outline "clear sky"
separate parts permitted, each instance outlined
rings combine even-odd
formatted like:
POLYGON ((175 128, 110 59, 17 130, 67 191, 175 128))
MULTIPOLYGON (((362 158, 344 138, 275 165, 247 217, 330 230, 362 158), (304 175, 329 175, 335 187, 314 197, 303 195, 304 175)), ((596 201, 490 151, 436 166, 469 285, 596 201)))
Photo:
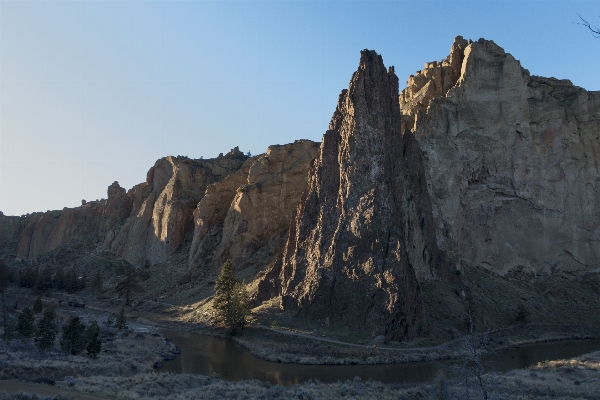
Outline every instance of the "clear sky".
POLYGON ((117 179, 125 189, 145 180, 147 170, 161 157, 172 155, 211 158, 238 145, 243 152, 263 153, 269 144, 282 144, 305 138, 320 141, 335 107, 338 96, 358 65, 360 49, 371 48, 382 54, 386 66, 394 65, 402 87, 408 75, 422 68, 425 62, 445 59, 455 36, 492 39, 515 57, 533 74, 568 79, 589 90, 600 90, 600 39, 595 39, 578 23, 578 13, 600 26, 600 1, 590 1, 294 1, 0 1, 0 210, 9 215, 79 206, 82 199, 93 200, 106 197, 106 187, 117 179))

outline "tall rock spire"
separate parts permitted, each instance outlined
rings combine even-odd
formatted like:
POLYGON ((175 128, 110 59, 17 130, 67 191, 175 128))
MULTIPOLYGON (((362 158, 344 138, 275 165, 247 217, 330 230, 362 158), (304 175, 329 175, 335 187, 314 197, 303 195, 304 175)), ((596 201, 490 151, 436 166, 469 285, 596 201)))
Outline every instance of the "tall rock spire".
POLYGON ((309 174, 308 188, 292 222, 281 269, 281 289, 284 308, 296 310, 298 314, 313 318, 329 318, 362 329, 366 327, 375 335, 385 335, 387 339, 402 340, 425 334, 429 328, 417 279, 406 250, 405 217, 403 207, 404 183, 403 140, 400 129, 400 111, 398 103, 398 80, 392 67, 387 71, 379 54, 365 49, 361 54, 359 69, 353 74, 348 90, 343 91, 327 132, 323 138, 320 155, 309 174))

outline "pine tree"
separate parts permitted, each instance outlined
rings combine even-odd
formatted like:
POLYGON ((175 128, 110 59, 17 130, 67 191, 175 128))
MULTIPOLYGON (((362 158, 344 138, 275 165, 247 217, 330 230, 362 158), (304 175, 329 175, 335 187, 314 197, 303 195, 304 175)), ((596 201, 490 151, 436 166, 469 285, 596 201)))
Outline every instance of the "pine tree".
POLYGON ((87 279, 87 275, 86 271, 84 271, 82 276, 81 279, 77 279, 77 287, 78 291, 86 288, 87 279))
POLYGON ((103 280, 100 271, 97 271, 97 272, 92 280, 91 285, 94 292, 98 294, 102 292, 103 290, 103 280))
POLYGON ((53 283, 53 287, 58 290, 66 290, 66 277, 64 271, 62 267, 59 267, 56 272, 54 278, 53 283))
POLYGON ((77 277, 77 273, 74 268, 72 268, 66 273, 65 280, 65 288, 68 293, 74 293, 78 291, 79 287, 77 277))
POLYGON ((249 298, 246 286, 244 282, 240 283, 237 283, 234 288, 233 303, 234 308, 235 312, 235 323, 243 330, 245 327, 247 321, 247 317, 249 313, 249 298))
POLYGON ((16 330, 19 335, 24 340, 33 336, 35 332, 34 321, 34 315, 32 310, 28 308, 25 308, 19 317, 17 325, 16 330))
POLYGON ((118 316, 115 324, 116 326, 119 330, 122 330, 127 328, 127 325, 125 313, 125 306, 123 306, 120 311, 119 316, 118 316))
POLYGON ((43 308, 43 304, 41 298, 42 297, 38 297, 34 303, 33 308, 34 315, 41 312, 43 308))
POLYGON ((223 322, 228 328, 231 334, 235 334, 238 327, 244 329, 249 309, 248 306, 248 297, 245 285, 239 283, 235 276, 235 267, 231 260, 227 260, 222 267, 221 273, 215 283, 215 294, 213 300, 213 307, 216 309, 218 321, 223 322))
POLYGON ((86 349, 89 356, 93 358, 97 357, 101 350, 101 342, 100 329, 98 325, 97 321, 93 321, 91 325, 88 328, 86 333, 87 339, 87 344, 86 349))
POLYGON ((525 323, 529 322, 529 318, 530 314, 526 307, 521 303, 520 303, 515 316, 515 321, 519 323, 525 323))
POLYGON ((131 265, 127 264, 124 268, 124 278, 115 284, 115 288, 117 292, 119 297, 125 297, 125 305, 130 305, 131 293, 138 293, 142 291, 142 287, 137 283, 136 278, 136 272, 135 268, 131 265))
POLYGON ((85 334, 86 326, 81 322, 79 317, 71 317, 67 325, 64 327, 60 341, 61 349, 66 352, 75 355, 84 350, 87 345, 85 334))
POLYGON ((107 318, 106 322, 105 320, 105 325, 106 327, 110 327, 113 326, 114 322, 113 320, 113 316, 111 315, 110 314, 107 318))
POLYGON ((38 293, 45 293, 47 290, 52 288, 53 284, 52 273, 49 267, 45 266, 37 275, 34 290, 38 293))
POLYGON ((10 270, 6 265, 3 260, 0 260, 0 290, 2 293, 2 302, 1 306, 2 310, 2 320, 4 328, 7 329, 8 325, 8 317, 6 307, 5 296, 5 292, 8 287, 10 283, 10 270))
POLYGON ((44 350, 54 345, 57 334, 56 317, 54 309, 50 307, 47 307, 44 312, 44 314, 38 325, 36 333, 35 341, 37 345, 40 350, 44 350))

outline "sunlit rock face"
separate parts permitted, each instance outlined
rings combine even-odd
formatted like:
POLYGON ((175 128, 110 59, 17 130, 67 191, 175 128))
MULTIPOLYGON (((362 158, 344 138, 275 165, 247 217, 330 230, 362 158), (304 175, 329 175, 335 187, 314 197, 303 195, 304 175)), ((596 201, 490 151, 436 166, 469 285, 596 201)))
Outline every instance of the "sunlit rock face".
MULTIPOLYGON (((573 274, 585 271, 598 265, 600 257, 600 176, 598 164, 600 156, 600 93, 573 86, 570 81, 532 76, 513 57, 491 41, 466 42, 460 37, 455 40, 446 70, 442 68, 441 75, 453 78, 460 58, 460 75, 451 89, 444 86, 426 101, 427 109, 416 107, 417 99, 428 97, 406 89, 401 100, 402 113, 415 119, 414 136, 423 153, 424 166, 435 223, 437 243, 453 260, 485 267, 501 275, 523 278, 554 273, 573 274)), ((422 87, 434 86, 439 89, 440 73, 429 62, 420 74, 422 87)))
MULTIPOLYGON (((309 175, 308 187, 292 222, 279 275, 283 307, 310 318, 337 320, 360 329, 369 329, 375 335, 384 335, 389 339, 408 339, 427 333, 428 325, 414 266, 410 263, 407 250, 407 224, 409 220, 405 207, 412 188, 406 176, 419 173, 417 169, 408 173, 404 155, 405 145, 402 137, 398 101, 398 81, 393 69, 386 70, 381 57, 373 51, 363 50, 358 68, 350 82, 349 89, 342 92, 328 130, 323 137, 319 156, 309 175)), ((430 270, 421 272, 429 276, 436 272, 430 270)), ((421 230, 426 228, 420 222, 415 228, 421 230)))
POLYGON ((190 254, 190 264, 192 268, 207 270, 217 270, 226 259, 232 259, 240 270, 252 265, 259 269, 272 262, 274 257, 282 252, 289 226, 289 222, 306 187, 309 167, 317 155, 319 147, 317 143, 307 140, 299 140, 290 144, 269 146, 266 153, 248 160, 239 170, 225 179, 210 186, 194 212, 196 227, 190 254))
POLYGON ((224 178, 240 168, 247 158, 236 148, 227 155, 208 160, 193 160, 186 157, 166 157, 159 160, 148 172, 146 182, 137 185, 127 192, 116 181, 107 190, 107 199, 88 202, 80 207, 47 212, 34 219, 22 230, 16 250, 17 258, 29 260, 51 252, 65 245, 90 247, 110 252, 136 265, 163 263, 183 245, 186 239, 191 240, 194 228, 193 211, 197 203, 204 196, 207 186, 224 178))

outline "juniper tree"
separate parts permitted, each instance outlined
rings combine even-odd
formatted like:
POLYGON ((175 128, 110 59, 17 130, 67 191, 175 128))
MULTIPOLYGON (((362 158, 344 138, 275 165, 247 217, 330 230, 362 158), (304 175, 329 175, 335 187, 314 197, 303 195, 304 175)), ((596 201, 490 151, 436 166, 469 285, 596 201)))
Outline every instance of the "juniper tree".
POLYGON ((71 317, 67 325, 64 327, 60 341, 60 346, 63 351, 74 355, 79 353, 86 348, 87 344, 85 334, 86 326, 81 322, 79 317, 71 317))
POLYGON ((65 290, 66 288, 66 277, 64 271, 62 267, 59 267, 56 272, 53 279, 53 287, 58 290, 65 290))
POLYGON ((19 336, 24 340, 33 336, 35 332, 34 321, 34 315, 32 310, 28 308, 25 308, 20 315, 17 323, 16 330, 19 336))
POLYGON ((2 293, 2 313, 3 325, 6 330, 8 322, 7 316, 5 297, 5 292, 8 287, 10 283, 10 273, 9 269, 6 265, 3 260, 0 260, 0 290, 2 293))
POLYGON ((43 308, 43 304, 40 296, 35 301, 33 306, 33 310, 34 314, 40 313, 41 312, 43 308))
POLYGON ((142 287, 137 283, 136 278, 136 272, 135 268, 131 265, 127 264, 124 269, 124 277, 114 286, 120 298, 121 297, 125 297, 125 305, 129 305, 132 292, 133 293, 138 293, 142 291, 142 287))
POLYGON ((125 307, 123 306, 120 311, 119 315, 117 318, 115 325, 119 330, 123 330, 123 329, 127 328, 127 325, 125 313, 125 307))
POLYGON ((517 309, 515 316, 515 321, 519 323, 525 323, 529 322, 529 318, 530 314, 526 307, 521 303, 520 303, 517 309))
POLYGON ((101 293, 103 289, 103 281, 102 276, 100 271, 97 271, 97 272, 92 280, 91 284, 92 288, 95 293, 101 293))
POLYGON ((93 321, 91 325, 88 328, 86 332, 87 345, 86 348, 87 354, 91 357, 95 359, 101 350, 101 342, 100 329, 98 325, 97 321, 93 321))
POLYGON ((38 293, 44 293, 48 290, 52 288, 53 284, 52 273, 49 267, 47 265, 38 273, 36 278, 34 290, 38 293))
POLYGON ((53 308, 47 307, 44 312, 43 318, 39 321, 35 337, 35 341, 39 349, 44 350, 54 345, 55 340, 57 335, 56 316, 53 308))

